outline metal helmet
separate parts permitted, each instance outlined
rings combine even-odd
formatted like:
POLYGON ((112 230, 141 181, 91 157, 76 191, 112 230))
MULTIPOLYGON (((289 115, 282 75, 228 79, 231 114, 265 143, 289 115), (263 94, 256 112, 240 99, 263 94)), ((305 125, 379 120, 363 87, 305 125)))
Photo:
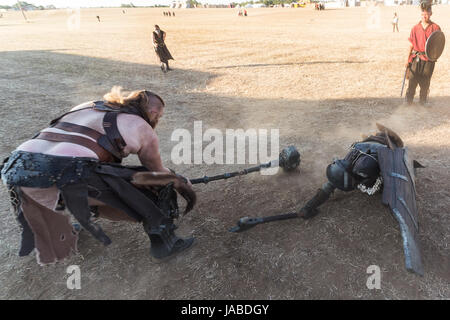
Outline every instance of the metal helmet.
POLYGON ((375 158, 371 156, 367 156, 363 155, 356 160, 353 166, 352 171, 353 175, 363 184, 367 187, 372 187, 376 181, 380 174, 380 170, 378 162, 375 158))
POLYGON ((351 166, 349 160, 336 160, 326 168, 326 173, 327 177, 330 182, 337 188, 343 191, 350 191, 355 189, 355 184, 354 180, 352 176, 348 171, 351 166))

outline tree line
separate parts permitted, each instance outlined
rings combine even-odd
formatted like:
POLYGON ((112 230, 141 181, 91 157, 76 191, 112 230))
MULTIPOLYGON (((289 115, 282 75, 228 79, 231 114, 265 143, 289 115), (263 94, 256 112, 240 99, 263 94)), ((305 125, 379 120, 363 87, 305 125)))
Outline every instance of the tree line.
MULTIPOLYGON (((43 5, 37 6, 36 5, 23 1, 19 1, 20 5, 24 10, 40 10, 51 9, 55 9, 57 8, 53 5, 41 6, 43 5)), ((0 5, 0 9, 6 9, 11 10, 11 9, 15 10, 19 10, 19 4, 17 3, 15 3, 15 4, 11 6, 7 5, 0 5)))

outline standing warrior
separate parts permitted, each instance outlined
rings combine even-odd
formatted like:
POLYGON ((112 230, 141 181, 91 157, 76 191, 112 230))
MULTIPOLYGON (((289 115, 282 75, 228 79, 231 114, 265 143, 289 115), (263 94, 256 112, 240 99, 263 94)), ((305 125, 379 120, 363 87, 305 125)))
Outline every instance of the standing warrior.
MULTIPOLYGON (((422 19, 419 23, 412 28, 409 40, 411 43, 409 48, 408 59, 406 66, 409 76, 409 83, 406 95, 406 100, 407 104, 411 105, 414 98, 417 86, 418 84, 420 87, 420 104, 425 105, 427 101, 428 97, 431 78, 435 67, 435 60, 430 59, 427 53, 428 39, 436 32, 442 33, 440 27, 430 20, 432 13, 432 7, 430 2, 422 2, 420 6, 422 19)), ((431 46, 440 46, 439 39, 431 46)))
POLYGON ((164 73, 172 69, 169 68, 168 60, 172 59, 173 61, 173 58, 167 47, 165 43, 166 32, 162 31, 157 24, 156 26, 155 24, 155 29, 153 32, 153 44, 156 54, 160 60, 161 64, 161 69, 164 73))
POLYGON ((160 158, 158 138, 154 130, 163 113, 165 103, 159 96, 149 91, 135 91, 124 97, 117 86, 100 101, 84 103, 50 122, 50 126, 19 146, 2 165, 1 176, 10 193, 11 202, 17 215, 17 219, 22 228, 22 240, 19 255, 24 257, 36 249, 38 264, 47 264, 61 261, 77 250, 79 225, 105 245, 111 244, 111 240, 99 226, 90 219, 94 216, 115 220, 124 220, 143 223, 143 227, 151 242, 150 254, 156 258, 164 258, 184 250, 192 245, 194 238, 182 239, 175 235, 174 219, 178 217, 177 190, 187 201, 186 213, 194 207, 196 196, 188 180, 164 167, 160 158), (119 163, 130 154, 137 154, 143 166, 124 166, 119 163), (71 219, 76 220, 79 224, 72 224, 71 219))

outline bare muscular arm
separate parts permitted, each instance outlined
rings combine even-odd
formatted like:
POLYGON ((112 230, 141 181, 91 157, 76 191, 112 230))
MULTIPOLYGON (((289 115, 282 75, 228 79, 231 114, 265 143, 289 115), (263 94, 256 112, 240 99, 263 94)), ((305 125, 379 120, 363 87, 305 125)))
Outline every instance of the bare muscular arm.
POLYGON ((153 130, 148 126, 147 130, 143 131, 140 135, 140 148, 137 153, 141 163, 151 171, 162 172, 169 172, 171 171, 163 166, 159 150, 159 141, 157 136, 153 130))
MULTIPOLYGON (((137 153, 140 160, 143 165, 151 171, 156 172, 163 172, 172 173, 169 169, 163 166, 161 158, 159 151, 159 141, 157 135, 149 125, 146 123, 139 129, 140 135, 140 148, 137 153)), ((190 180, 185 178, 187 182, 188 186, 192 187, 190 180)))
POLYGON ((157 135, 151 126, 141 118, 134 115, 124 114, 119 114, 117 123, 119 131, 125 141, 126 145, 124 149, 124 153, 126 156, 130 154, 137 154, 142 165, 146 167, 148 170, 156 172, 171 172, 163 166, 159 150, 159 143, 157 135))

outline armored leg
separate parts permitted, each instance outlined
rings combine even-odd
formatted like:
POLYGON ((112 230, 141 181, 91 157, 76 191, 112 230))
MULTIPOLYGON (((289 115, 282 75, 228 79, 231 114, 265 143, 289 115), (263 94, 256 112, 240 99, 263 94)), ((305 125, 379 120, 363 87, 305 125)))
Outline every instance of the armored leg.
POLYGON ((308 219, 315 217, 319 212, 317 208, 328 200, 331 194, 334 192, 335 188, 330 182, 328 182, 323 185, 321 189, 319 189, 314 197, 306 203, 306 204, 300 211, 301 218, 308 219))

